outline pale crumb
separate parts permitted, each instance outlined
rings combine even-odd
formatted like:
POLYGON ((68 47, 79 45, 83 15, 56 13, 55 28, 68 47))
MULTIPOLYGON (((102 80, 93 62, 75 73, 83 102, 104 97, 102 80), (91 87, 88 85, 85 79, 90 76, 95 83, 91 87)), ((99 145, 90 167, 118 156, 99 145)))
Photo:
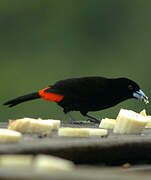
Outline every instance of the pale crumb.
POLYGON ((131 164, 130 163, 126 163, 121 166, 124 168, 130 168, 131 166, 131 164))
POLYGON ((142 115, 146 117, 147 116, 146 111, 144 108, 140 113, 142 115))

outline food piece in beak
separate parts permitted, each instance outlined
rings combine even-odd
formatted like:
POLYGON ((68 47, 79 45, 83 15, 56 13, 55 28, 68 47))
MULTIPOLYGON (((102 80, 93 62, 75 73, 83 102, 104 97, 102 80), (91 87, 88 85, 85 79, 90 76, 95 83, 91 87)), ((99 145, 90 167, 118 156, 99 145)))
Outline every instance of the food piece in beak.
POLYGON ((137 91, 133 93, 133 97, 134 97, 140 100, 141 101, 142 101, 147 104, 148 103, 149 103, 148 97, 146 96, 142 90, 138 90, 140 91, 137 91))

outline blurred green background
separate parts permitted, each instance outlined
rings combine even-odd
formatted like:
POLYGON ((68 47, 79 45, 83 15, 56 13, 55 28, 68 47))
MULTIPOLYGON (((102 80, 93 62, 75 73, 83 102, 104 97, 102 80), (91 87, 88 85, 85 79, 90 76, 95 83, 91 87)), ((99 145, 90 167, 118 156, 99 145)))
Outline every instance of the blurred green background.
MULTIPOLYGON (((41 99, 25 103, 12 108, 8 108, 2 105, 7 100, 29 93, 34 92, 51 84, 59 80, 71 77, 92 76, 119 77, 127 77, 136 81, 141 87, 144 92, 151 98, 150 74, 151 58, 151 1, 133 0, 132 1, 126 0, 123 1, 119 0, 86 0, 81 1, 77 0, 63 1, 49 0, 37 1, 33 0, 22 1, 18 0, 8 1, 0 1, 0 68, 1 86, 0 90, 1 114, 1 121, 5 121, 21 117, 31 117, 52 118, 66 120, 67 118, 62 111, 62 108, 55 103, 51 102, 47 102, 41 99)), ((147 112, 151 114, 151 104, 147 105, 134 99, 130 99, 116 106, 106 110, 89 113, 101 118, 106 117, 111 117, 115 118, 121 107, 138 111, 146 108, 147 112)), ((81 120, 86 118, 81 116, 77 111, 71 114, 77 119, 81 120)))

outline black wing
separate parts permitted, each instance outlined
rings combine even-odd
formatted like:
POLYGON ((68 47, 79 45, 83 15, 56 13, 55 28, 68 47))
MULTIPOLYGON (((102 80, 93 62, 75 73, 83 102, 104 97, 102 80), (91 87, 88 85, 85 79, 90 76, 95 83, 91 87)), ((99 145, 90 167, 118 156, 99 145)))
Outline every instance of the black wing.
POLYGON ((66 96, 74 95, 75 96, 79 96, 84 98, 85 97, 98 96, 99 94, 103 94, 108 89, 109 85, 108 80, 109 82, 109 79, 100 77, 86 77, 82 78, 74 78, 63 80, 57 82, 52 86, 48 89, 45 90, 45 92, 50 92, 66 96))

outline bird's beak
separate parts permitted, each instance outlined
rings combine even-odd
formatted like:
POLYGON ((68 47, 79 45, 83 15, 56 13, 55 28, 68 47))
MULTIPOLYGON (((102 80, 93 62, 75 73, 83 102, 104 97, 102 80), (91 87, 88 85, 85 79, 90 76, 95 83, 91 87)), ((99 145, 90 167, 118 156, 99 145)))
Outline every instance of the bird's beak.
POLYGON ((149 103, 148 97, 146 96, 142 90, 138 90, 140 91, 137 91, 133 93, 133 97, 134 97, 140 100, 141 101, 142 101, 147 104, 148 103, 149 103))

